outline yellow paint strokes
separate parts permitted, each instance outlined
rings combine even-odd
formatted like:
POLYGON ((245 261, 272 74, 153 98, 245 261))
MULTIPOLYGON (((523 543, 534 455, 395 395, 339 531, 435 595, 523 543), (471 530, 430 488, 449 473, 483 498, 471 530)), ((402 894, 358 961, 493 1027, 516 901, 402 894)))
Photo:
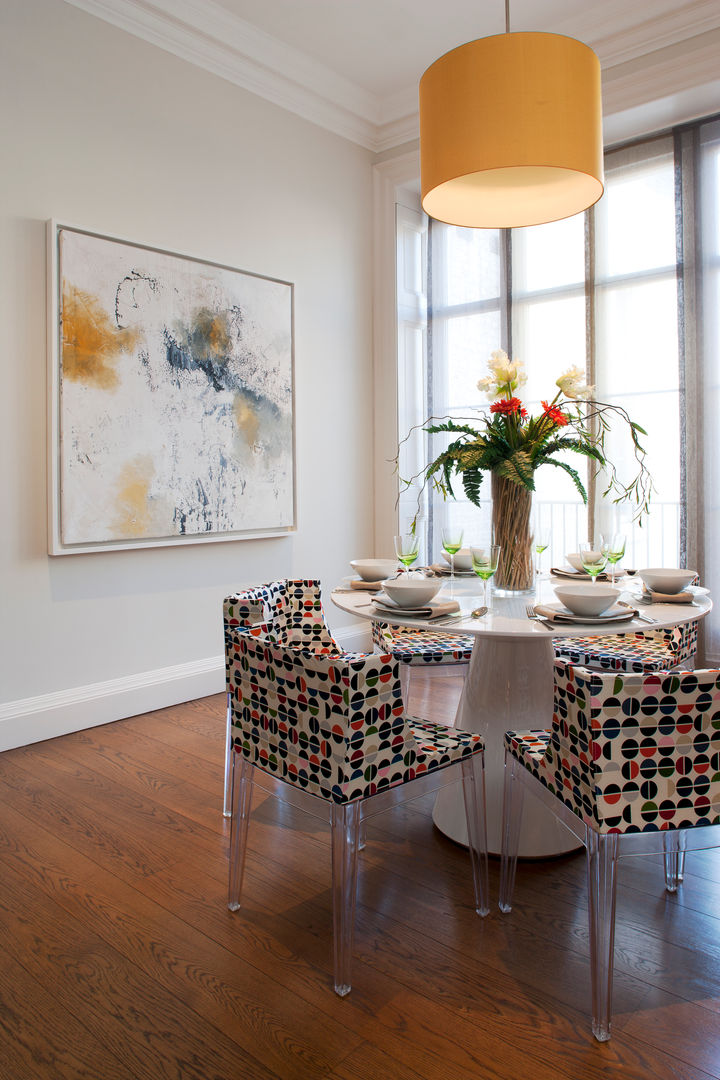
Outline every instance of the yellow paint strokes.
POLYGON ((257 443, 260 421, 255 404, 249 396, 237 391, 234 402, 234 412, 238 430, 244 436, 250 448, 257 443))
POLYGON ((115 517, 112 525, 113 533, 121 537, 153 536, 153 513, 149 498, 150 487, 155 471, 152 459, 149 455, 137 455, 124 466, 119 476, 115 498, 115 517))
POLYGON ((120 353, 132 351, 140 337, 139 331, 117 328, 97 298, 65 281, 63 289, 62 332, 62 365, 64 378, 94 386, 99 389, 112 390, 117 386, 119 380, 114 365, 120 353))
POLYGON ((197 311, 192 330, 193 341, 199 353, 220 360, 225 360, 231 349, 232 344, 228 326, 228 319, 225 313, 214 313, 204 308, 197 311))

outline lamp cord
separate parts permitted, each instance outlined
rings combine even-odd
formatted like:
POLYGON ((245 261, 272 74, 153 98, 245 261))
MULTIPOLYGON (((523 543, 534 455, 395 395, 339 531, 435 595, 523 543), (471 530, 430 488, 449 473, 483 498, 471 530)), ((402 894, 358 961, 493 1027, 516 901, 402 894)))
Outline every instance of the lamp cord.
POLYGON ((509 0, 505 0, 505 32, 508 33, 510 32, 510 13, 509 0))

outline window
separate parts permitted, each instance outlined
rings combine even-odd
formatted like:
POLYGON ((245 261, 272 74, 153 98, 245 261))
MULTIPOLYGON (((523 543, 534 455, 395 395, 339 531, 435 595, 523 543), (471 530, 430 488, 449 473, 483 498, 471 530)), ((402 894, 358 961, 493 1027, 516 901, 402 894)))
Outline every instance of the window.
MULTIPOLYGON (((556 565, 593 531, 620 529, 628 534, 627 566, 692 565, 710 585, 720 589, 720 559, 710 538, 720 531, 720 431, 717 422, 720 387, 720 121, 715 118, 606 155, 606 193, 589 213, 547 225, 510 231, 460 229, 425 219, 421 212, 398 222, 398 263, 404 283, 413 282, 413 303, 404 302, 408 291, 399 281, 401 362, 399 428, 401 435, 430 416, 475 417, 489 405, 476 386, 492 350, 501 347, 524 361, 528 380, 521 397, 531 412, 553 396, 555 379, 571 365, 584 366, 599 400, 623 407, 648 433, 642 440, 654 486, 650 516, 641 527, 631 522, 632 507, 602 498, 604 476, 592 480, 585 462, 571 454, 568 461, 584 475, 590 498, 586 508, 568 477, 549 467, 537 472, 534 514, 551 529, 551 565, 556 565)), ((428 562, 439 556, 439 530, 447 521, 464 527, 466 541, 486 542, 490 531, 490 482, 486 482, 479 511, 465 497, 459 482, 452 501, 427 490, 418 501, 417 484, 400 497, 400 526, 406 526, 417 510, 428 562)), ((400 450, 400 477, 412 478, 442 449, 441 436, 428 437, 417 428, 400 450)), ((625 484, 638 472, 626 426, 615 423, 606 441, 608 455, 625 484)), ((720 624, 707 651, 720 662, 720 624)))

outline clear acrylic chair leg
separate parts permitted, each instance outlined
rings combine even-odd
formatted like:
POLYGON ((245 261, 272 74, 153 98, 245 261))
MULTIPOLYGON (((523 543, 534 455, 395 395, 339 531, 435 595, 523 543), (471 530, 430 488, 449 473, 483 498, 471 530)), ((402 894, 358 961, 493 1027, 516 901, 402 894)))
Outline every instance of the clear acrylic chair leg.
POLYGON ((611 1023, 616 889, 617 880, 618 834, 601 835, 588 828, 586 834, 591 983, 592 987, 593 1035, 600 1042, 609 1040, 611 1023))
POLYGON ((333 804, 331 810, 332 874, 334 942, 334 990, 341 998, 351 991, 351 973, 357 876, 360 806, 358 802, 343 805, 333 804))
POLYGON ((411 664, 401 662, 399 665, 399 673, 402 699, 404 704, 405 712, 407 712, 409 707, 409 699, 411 672, 411 664))
POLYGON ((518 778, 519 770, 523 768, 506 750, 505 759, 502 824, 501 829, 501 867, 500 876, 499 907, 502 912, 507 913, 511 911, 515 880, 524 798, 524 786, 518 778))
POLYGON ((681 830, 669 832, 665 835, 664 842, 665 886, 668 892, 674 893, 684 879, 685 860, 684 835, 681 830))
POLYGON ((253 790, 253 766, 242 754, 232 752, 231 757, 232 795, 232 808, 229 868, 228 907, 231 911, 239 910, 246 855, 248 822, 251 809, 253 790))
POLYGON ((232 812, 232 750, 233 746, 232 731, 232 720, 230 700, 230 695, 227 694, 225 756, 224 779, 223 816, 230 817, 232 812))
POLYGON ((469 849, 473 878, 476 912, 483 917, 489 913, 489 892, 485 803, 485 784, 483 754, 475 754, 462 762, 463 790, 469 842, 469 849))

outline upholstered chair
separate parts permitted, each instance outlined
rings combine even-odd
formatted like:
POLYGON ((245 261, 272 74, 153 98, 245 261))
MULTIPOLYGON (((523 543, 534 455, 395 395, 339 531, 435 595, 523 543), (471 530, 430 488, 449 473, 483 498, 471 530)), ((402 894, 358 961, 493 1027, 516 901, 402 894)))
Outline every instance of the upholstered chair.
POLYGON ((553 644, 556 658, 572 663, 601 670, 628 673, 649 673, 681 667, 686 668, 693 666, 698 643, 698 620, 683 625, 656 630, 639 631, 600 637, 592 636, 555 638, 553 644))
MULTIPOLYGON (((340 651, 326 624, 322 602, 320 584, 317 580, 296 580, 277 581, 227 597, 224 603, 224 619, 225 629, 238 627, 253 628, 276 640, 291 644, 302 644, 314 651, 336 653, 340 651)), ((223 813, 228 818, 231 813, 232 715, 228 698, 227 709, 223 813)))
POLYGON ((552 726, 549 730, 509 731, 505 736, 505 779, 502 836, 500 906, 505 913, 511 910, 524 791, 527 786, 586 847, 593 1033, 600 1042, 610 1038, 617 864, 622 855, 664 854, 666 887, 675 892, 682 880, 685 851, 720 846, 720 755, 720 670, 703 670, 624 675, 600 673, 556 661, 552 726))
POLYGON ((307 633, 300 615, 287 615, 305 605, 320 618, 318 582, 277 582, 230 597, 224 602, 228 703, 231 721, 232 806, 228 906, 233 911, 239 909, 252 793, 255 785, 330 823, 331 840, 334 947, 334 988, 341 997, 350 992, 352 945, 360 831, 365 820, 397 803, 420 796, 453 782, 462 782, 468 824, 475 910, 482 915, 488 914, 488 890, 484 803, 483 743, 480 736, 415 719, 405 713, 397 663, 387 654, 344 653, 328 641, 321 629, 307 633))
POLYGON ((376 652, 390 654, 399 664, 403 697, 407 702, 412 671, 421 670, 431 673, 433 677, 448 675, 465 674, 472 654, 474 636, 442 630, 428 630, 394 626, 382 621, 372 620, 373 645, 376 652))

